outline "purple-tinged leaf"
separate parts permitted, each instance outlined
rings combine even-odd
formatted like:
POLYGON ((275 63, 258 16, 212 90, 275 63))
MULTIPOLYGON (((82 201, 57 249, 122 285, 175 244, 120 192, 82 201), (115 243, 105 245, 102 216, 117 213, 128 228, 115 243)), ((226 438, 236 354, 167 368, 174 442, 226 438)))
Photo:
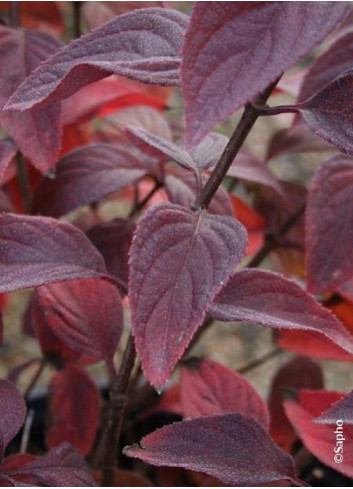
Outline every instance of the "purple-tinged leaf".
POLYGON ((35 314, 41 315, 47 326, 62 343, 71 349, 80 353, 105 359, 109 365, 113 366, 113 359, 123 328, 123 309, 120 296, 115 285, 100 279, 88 279, 84 280, 73 280, 67 283, 61 282, 38 287, 35 292, 34 301, 35 314))
MULTIPOLYGON (((21 395, 15 386, 10 382, 4 380, 0 380, 0 440, 2 445, 2 449, 4 450, 9 442, 13 439, 23 425, 26 415, 26 405, 21 395)), ((4 452, 0 449, 0 459, 4 452)))
POLYGON ((50 382, 49 387, 49 411, 47 419, 47 425, 45 434, 46 444, 48 448, 53 448, 64 442, 68 442, 73 446, 83 455, 88 455, 93 447, 97 431, 100 411, 100 395, 98 390, 94 383, 85 371, 75 366, 70 366, 55 373, 50 382))
POLYGON ((73 226, 50 218, 17 215, 4 213, 0 215, 0 293, 26 288, 38 286, 54 282, 85 278, 104 277, 108 275, 102 257, 82 232, 73 226))
POLYGON ((353 59, 353 33, 351 32, 340 38, 313 63, 305 77, 298 97, 298 101, 303 101, 312 96, 326 85, 346 71, 352 69, 353 59))
POLYGON ((189 418, 196 418, 209 415, 235 413, 245 414, 254 418, 266 428, 268 428, 269 422, 269 415, 267 407, 265 403, 254 388, 244 377, 237 373, 212 360, 207 360, 192 358, 184 363, 181 373, 180 389, 182 410, 184 417, 189 418))
POLYGON ((234 160, 227 173, 227 176, 239 179, 247 180, 251 182, 258 183, 269 187, 275 190, 279 194, 283 196, 284 192, 281 183, 264 163, 251 153, 247 151, 240 151, 234 160))
POLYGON ((120 219, 114 219, 113 221, 101 223, 93 227, 87 232, 87 236, 103 257, 105 262, 106 267, 109 273, 126 283, 128 282, 128 256, 134 231, 136 226, 132 220, 120 219))
POLYGON ((205 211, 194 212, 173 204, 164 203, 155 205, 145 213, 137 228, 133 241, 130 254, 129 294, 132 316, 132 326, 136 345, 146 376, 153 385, 159 388, 164 384, 175 365, 185 350, 197 328, 203 321, 207 309, 222 286, 229 278, 234 268, 245 252, 246 234, 241 224, 232 217, 208 215, 205 211))
POLYGON ((181 467, 191 470, 202 472, 212 476, 231 486, 256 486, 285 479, 297 484, 294 465, 292 458, 275 445, 263 426, 252 418, 239 414, 226 414, 199 418, 171 424, 144 437, 138 445, 133 445, 124 449, 124 453, 128 456, 137 458, 151 464, 159 466, 181 467))
MULTIPOLYGON (((195 179, 193 174, 187 171, 180 170, 174 174, 170 173, 165 176, 165 188, 167 195, 171 202, 189 209, 195 201, 196 197, 196 190, 197 188, 195 179)), ((233 207, 228 194, 222 186, 218 188, 218 189, 212 201, 209 206, 208 211, 210 214, 221 215, 226 215, 233 216, 233 207)), ((202 175, 202 181, 204 185, 208 178, 206 175, 202 175)))
POLYGON ((6 174, 8 173, 10 165, 13 161, 18 149, 13 139, 9 138, 5 138, 0 141, 0 186, 6 182, 6 174))
POLYGON ((68 443, 64 443, 51 450, 43 456, 38 458, 30 464, 22 468, 6 471, 5 475, 10 478, 13 482, 17 482, 21 485, 58 487, 94 487, 96 484, 85 461, 79 453, 68 443))
POLYGON ((56 163, 60 146, 60 108, 58 104, 54 104, 49 107, 33 109, 24 114, 14 111, 4 111, 3 107, 9 98, 30 73, 43 61, 58 50, 62 46, 55 38, 41 32, 16 29, 0 26, 0 65, 7 68, 1 70, 0 81, 0 124, 15 141, 21 151, 43 174, 56 163))
POLYGON ((208 131, 255 96, 320 43, 344 16, 349 7, 343 2, 318 2, 314 3, 298 2, 196 2, 187 31, 183 48, 182 69, 182 85, 186 107, 187 141, 190 145, 197 144, 208 131))
POLYGON ((352 220, 353 206, 353 160, 342 155, 333 157, 321 164, 313 180, 308 199, 306 214, 306 265, 309 290, 318 294, 333 290, 351 278, 353 274, 353 224, 352 220))
POLYGON ((43 63, 31 74, 10 99, 6 109, 19 110, 27 110, 40 104, 52 102, 67 98, 86 85, 113 74, 117 74, 147 83, 171 86, 179 84, 179 53, 188 19, 186 15, 171 9, 148 8, 128 13, 113 20, 96 30, 71 42, 47 61, 43 63))
POLYGON ((276 329, 282 329, 299 330, 313 332, 323 335, 349 353, 353 353, 353 337, 341 323, 325 308, 321 305, 310 295, 294 282, 272 272, 261 270, 246 269, 234 274, 216 298, 208 313, 214 318, 223 321, 237 321, 254 323, 259 325, 276 329))
POLYGON ((143 129, 134 127, 127 127, 127 134, 132 141, 142 150, 144 150, 152 156, 161 159, 159 160, 171 159, 183 167, 196 173, 202 170, 206 170, 216 165, 228 142, 228 138, 222 134, 214 133, 209 134, 196 146, 188 151, 182 146, 171 142, 148 132, 143 129))
POLYGON ((335 148, 314 134, 303 124, 297 124, 292 127, 280 130, 274 134, 270 141, 267 153, 266 160, 269 160, 286 154, 307 153, 313 153, 334 151, 335 148))
POLYGON ((335 146, 341 151, 346 154, 353 155, 353 142, 352 138, 353 116, 353 70, 345 72, 330 83, 324 86, 320 91, 304 102, 296 106, 302 114, 304 120, 312 131, 326 141, 335 146))
POLYGON ((329 424, 336 424, 338 420, 342 420, 343 424, 353 425, 353 391, 348 394, 336 402, 326 411, 314 420, 318 423, 329 424))
POLYGON ((55 177, 45 177, 39 186, 34 197, 33 212, 55 217, 59 217, 79 207, 99 200, 114 192, 118 191, 138 180, 150 170, 149 166, 140 160, 124 146, 106 143, 93 143, 78 148, 64 156, 59 162, 57 166, 55 177))

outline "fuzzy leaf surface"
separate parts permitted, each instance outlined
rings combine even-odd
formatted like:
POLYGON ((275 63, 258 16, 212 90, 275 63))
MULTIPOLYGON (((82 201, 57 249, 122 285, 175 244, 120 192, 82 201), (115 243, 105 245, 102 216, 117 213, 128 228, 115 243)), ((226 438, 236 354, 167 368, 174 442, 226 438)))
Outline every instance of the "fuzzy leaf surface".
POLYGON ((292 458, 275 445, 263 426, 252 418, 239 414, 226 414, 199 418, 171 424, 146 436, 141 440, 140 444, 125 448, 124 453, 129 456, 138 458, 148 463, 159 466, 181 467, 205 473, 214 477, 231 486, 256 486, 285 479, 295 480, 295 471, 292 458))
POLYGON ((326 424, 336 424, 337 420, 342 420, 344 424, 353 425, 353 391, 348 394, 340 399, 331 406, 328 410, 323 413, 317 418, 315 420, 316 422, 326 424))
POLYGON ((24 82, 8 102, 7 109, 26 110, 41 104, 65 99, 86 85, 113 74, 121 75, 147 83, 171 86, 179 84, 179 53, 188 19, 186 15, 171 9, 148 8, 128 13, 114 19, 100 28, 73 41, 48 60, 40 65, 24 82))
POLYGON ((23 425, 26 415, 26 405, 20 393, 12 383, 4 380, 0 380, 0 436, 1 446, 0 455, 2 458, 3 452, 7 445, 15 436, 23 425))
POLYGON ((147 211, 138 225, 131 247, 129 293, 132 316, 132 325, 136 346, 145 372, 150 382, 157 387, 161 387, 185 350, 197 328, 203 321, 207 309, 222 286, 229 278, 233 269, 243 256, 246 244, 246 233, 241 224, 232 217, 208 215, 204 212, 194 212, 173 204, 163 203, 154 206, 147 211))

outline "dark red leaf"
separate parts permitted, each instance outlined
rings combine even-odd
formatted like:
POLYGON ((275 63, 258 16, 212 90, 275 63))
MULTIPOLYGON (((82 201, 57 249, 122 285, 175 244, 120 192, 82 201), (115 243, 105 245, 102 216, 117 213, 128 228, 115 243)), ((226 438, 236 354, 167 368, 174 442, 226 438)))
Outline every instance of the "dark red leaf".
POLYGON ((233 205, 235 217, 243 224, 248 234, 248 243, 246 253, 248 255, 254 254, 263 246, 266 226, 266 220, 253 209, 240 199, 231 193, 229 196, 233 205))
POLYGON ((150 169, 147 164, 138 159, 124 146, 106 143, 93 143, 78 148, 63 157, 58 164, 54 178, 49 176, 43 179, 35 195, 33 205, 33 212, 58 217, 86 204, 97 201, 116 191, 120 190, 137 180, 147 173, 150 169))
POLYGON ((114 19, 100 28, 71 42, 31 74, 11 98, 6 109, 19 110, 27 110, 40 104, 61 100, 68 97, 87 84, 97 81, 112 74, 122 75, 141 81, 161 85, 179 85, 179 53, 188 17, 181 13, 171 9, 148 8, 131 12, 114 19))
POLYGON ((303 103, 296 106, 302 114, 303 118, 313 132, 322 138, 335 146, 341 151, 346 154, 353 155, 353 144, 351 135, 353 122, 353 70, 345 72, 323 88, 303 103))
POLYGON ((299 101, 304 101, 313 95, 344 72, 352 68, 353 58, 353 33, 350 32, 337 40, 312 64, 303 81, 298 98, 299 101))
POLYGON ((239 414, 226 414, 199 418, 172 424, 144 437, 139 444, 123 449, 126 455, 140 459, 148 463, 160 466, 183 467, 187 469, 203 472, 233 486, 257 486, 264 483, 287 479, 297 484, 293 460, 274 444, 263 426, 252 418, 239 414))
MULTIPOLYGON (((61 11, 57 1, 47 1, 44 3, 41 1, 27 1, 20 4, 20 25, 32 29, 36 29, 43 30, 49 33, 57 34, 61 34, 65 27, 62 17, 61 11)), ((11 2, 7 1, 3 2, 0 2, 0 8, 4 8, 4 10, 9 10, 11 2)))
POLYGON ((6 183, 7 179, 6 177, 9 171, 9 167, 11 163, 12 163, 17 152, 17 147, 14 141, 10 138, 5 138, 0 141, 0 185, 6 183))
POLYGON ((147 376, 154 386, 161 387, 189 343, 198 326, 203 322, 206 310, 222 286, 228 279, 235 265, 239 262, 245 251, 246 237, 244 229, 239 222, 229 216, 211 216, 202 211, 194 212, 172 204, 157 204, 147 211, 138 225, 131 248, 129 293, 132 315, 132 325, 137 349, 147 376))
POLYGON ((81 369, 74 366, 70 366, 60 371, 56 372, 50 382, 49 389, 49 417, 47 420, 46 439, 46 443, 49 448, 53 448, 63 442, 68 442, 84 455, 89 454, 94 444, 98 426, 100 407, 100 395, 94 383, 88 375, 81 369))
POLYGON ((308 199, 306 215, 306 250, 308 285, 309 290, 315 293, 321 293, 332 290, 341 285, 353 275, 353 230, 351 216, 353 209, 353 163, 350 158, 342 156, 336 156, 321 164, 313 180, 308 199))
POLYGON ((17 215, 3 212, 0 216, 0 293, 42 285, 54 282, 84 278, 103 277, 107 275, 102 257, 82 232, 70 224, 62 222, 49 218, 17 215))
POLYGON ((130 248, 135 227, 135 223, 131 220, 123 219, 114 219, 113 221, 101 223, 92 228, 87 232, 87 236, 102 255, 104 259, 107 270, 112 274, 126 283, 128 282, 128 255, 130 248))
POLYGON ((336 424, 338 420, 342 420, 344 424, 353 425, 353 391, 348 394, 340 399, 336 402, 326 411, 317 418, 315 420, 316 422, 326 424, 336 424))
POLYGON ((11 137, 15 140, 21 151, 43 174, 56 163, 60 146, 60 108, 56 103, 49 107, 33 109, 23 114, 16 111, 4 111, 3 108, 8 99, 38 64, 56 52, 62 46, 55 38, 43 33, 9 28, 0 26, 0 64, 7 67, 1 71, 0 82, 1 89, 0 94, 0 121, 2 126, 11 137))
POLYGON ((246 269, 234 274, 225 287, 221 290, 209 312, 215 319, 226 321, 245 321, 276 329, 300 330, 320 333, 349 353, 353 353, 353 338, 339 321, 325 308, 321 305, 310 295, 294 282, 272 272, 261 270, 246 269))
POLYGON ((350 425, 344 425, 343 430, 343 452, 338 452, 342 457, 338 463, 335 458, 338 440, 342 442, 338 437, 337 425, 322 425, 313 421, 317 417, 322 413, 329 409, 332 403, 336 402, 343 395, 335 392, 315 391, 299 391, 297 400, 293 399, 285 401, 284 406, 287 415, 304 444, 309 451, 325 464, 348 477, 353 477, 353 468, 352 464, 353 450, 353 427, 350 425))
POLYGON ((15 436, 23 425, 26 415, 26 405, 21 395, 15 386, 10 382, 4 380, 0 380, 0 444, 2 445, 0 448, 0 458, 3 454, 3 451, 7 445, 15 436))
POLYGON ((324 39, 343 17, 347 11, 347 4, 330 2, 310 4, 303 2, 249 2, 197 2, 194 7, 183 47, 182 70, 182 84, 186 106, 187 140, 189 144, 195 144, 218 123, 253 98, 324 39))
POLYGON ((109 365, 113 366, 113 359, 123 328, 123 309, 120 296, 115 285, 101 279, 87 279, 85 280, 73 280, 69 282, 61 282, 38 287, 35 292, 34 305, 36 315, 41 315, 46 325, 62 343, 74 351, 84 354, 99 357, 105 359, 109 365))
POLYGON ((216 362, 211 360, 204 360, 195 358, 184 363, 181 374, 181 400, 184 417, 193 418, 217 414, 238 413, 245 414, 254 418, 267 428, 269 424, 269 417, 267 406, 254 388, 244 377, 216 362))
POLYGON ((83 487, 87 486, 92 487, 96 485, 85 461, 77 451, 67 443, 62 444, 51 450, 45 455, 36 459, 33 463, 20 469, 7 471, 5 475, 11 479, 17 487, 16 482, 31 486, 76 487, 83 487))
POLYGON ((281 367, 276 374, 273 380, 269 400, 269 407, 271 416, 270 433, 273 438, 280 447, 291 453, 294 444, 297 438, 289 421, 285 413, 283 405, 283 401, 286 389, 322 389, 324 381, 322 371, 319 365, 307 358, 301 357, 296 357, 281 367))
MULTIPOLYGON (((196 181, 194 175, 188 171, 179 169, 179 171, 165 175, 165 190, 170 201, 175 204, 180 205, 189 209, 195 201, 196 197, 197 189, 196 181)), ((233 216, 233 208, 229 196, 222 186, 218 188, 218 189, 208 209, 209 213, 217 215, 224 215, 233 216)), ((203 174, 201 179, 203 184, 207 181, 208 177, 203 174)))

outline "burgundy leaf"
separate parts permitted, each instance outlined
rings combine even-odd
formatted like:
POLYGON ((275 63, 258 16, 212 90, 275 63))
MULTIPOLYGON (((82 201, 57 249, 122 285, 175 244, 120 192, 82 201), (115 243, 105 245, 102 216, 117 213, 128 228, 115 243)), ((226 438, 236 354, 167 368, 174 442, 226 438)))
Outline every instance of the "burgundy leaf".
MULTIPOLYGON (((189 209, 195 201, 196 197, 197 187, 195 179, 193 174, 184 170, 179 170, 179 171, 165 175, 165 188, 167 195, 171 202, 189 209)), ((233 207, 228 194, 222 186, 218 188, 218 189, 212 201, 209 206, 208 211, 209 213, 219 215, 226 215, 233 216, 233 207)), ((203 184, 206 182, 208 177, 203 174, 201 179, 203 184)))
MULTIPOLYGON (((320 391, 300 391, 298 394, 298 399, 288 399, 284 404, 286 413, 306 448, 322 462, 337 471, 351 478, 353 477, 353 468, 352 464, 353 450, 353 427, 350 425, 343 425, 343 435, 340 436, 345 439, 343 442, 343 454, 342 459, 337 464, 335 456, 337 452, 333 451, 338 447, 337 442, 341 441, 338 437, 340 430, 337 431, 337 426, 319 424, 313 421, 314 419, 329 408, 331 404, 337 401, 342 396, 341 393, 320 391)), ((342 451, 337 453, 342 455, 342 451)))
POLYGON ((247 180, 251 182, 258 183, 269 187, 275 190, 279 194, 283 196, 284 192, 280 181, 276 178, 265 164, 248 151, 240 151, 230 167, 228 171, 227 176, 239 179, 247 180))
POLYGON ((244 377, 216 362, 211 360, 205 360, 194 358, 184 363, 181 374, 181 400, 184 417, 191 418, 219 414, 236 413, 245 414, 254 418, 268 429, 269 417, 267 406, 257 392, 252 386, 244 377))
POLYGON ((4 474, 13 480, 17 481, 23 485, 37 486, 62 487, 92 487, 96 486, 95 482, 85 461, 77 451, 67 443, 63 443, 42 456, 37 458, 34 462, 27 466, 16 470, 10 470, 4 474))
POLYGON ((39 287, 35 290, 34 305, 36 315, 41 315, 46 325, 62 343, 74 351, 84 354, 99 357, 105 359, 109 365, 113 366, 113 359, 123 328, 123 309, 121 299, 115 285, 100 279, 86 279, 84 280, 73 280, 69 282, 60 282, 39 287))
POLYGON ((65 99, 87 84, 97 81, 112 74, 121 75, 144 82, 160 85, 179 85, 179 54, 185 29, 189 18, 181 13, 171 9, 149 8, 131 12, 114 19, 100 28, 71 42, 31 74, 11 98, 7 105, 7 109, 26 110, 41 104, 65 99))
POLYGON ((49 389, 49 417, 47 421, 46 438, 46 443, 49 448, 53 448, 63 442, 68 442, 78 450, 83 455, 89 454, 93 446, 95 439, 98 426, 100 406, 100 395, 95 385, 88 375, 81 369, 75 366, 71 366, 55 373, 50 382, 49 389))
POLYGON ((130 248, 135 227, 135 223, 131 220, 123 219, 114 219, 113 221, 100 223, 92 228, 87 232, 87 236, 102 255, 104 259, 107 270, 112 274, 126 283, 128 282, 128 255, 130 248))
POLYGON ((322 54, 311 66, 304 79, 298 98, 299 101, 304 101, 313 95, 344 72, 352 68, 353 58, 353 33, 351 32, 336 40, 336 42, 331 45, 329 49, 322 54))
POLYGON ((340 399, 336 402, 326 411, 317 418, 315 420, 316 422, 326 424, 336 424, 338 420, 342 420, 344 424, 353 425, 353 391, 348 394, 340 399))
POLYGON ((138 225, 131 248, 129 292, 132 316, 132 326, 137 349, 147 376, 154 386, 161 387, 189 343, 198 326, 202 323, 207 309, 222 286, 229 278, 235 266, 243 256, 246 244, 246 234, 241 224, 233 218, 226 216, 212 216, 203 211, 194 212, 172 204, 165 203, 155 205, 147 211, 138 225))
POLYGON ((227 284, 221 291, 209 311, 213 318, 224 321, 236 321, 249 322, 276 329, 284 329, 308 331, 321 334, 348 352, 353 353, 353 338, 339 321, 325 308, 321 305, 310 295, 294 282, 272 272, 261 270, 246 269, 234 274, 227 284))
POLYGON ((321 164, 313 180, 308 199, 306 215, 306 264, 309 290, 315 293, 321 293, 332 290, 341 285, 353 275, 353 228, 352 224, 353 200, 353 162, 350 158, 342 156, 335 156, 321 164))
POLYGON ((6 174, 8 173, 10 164, 12 163, 17 152, 17 147, 14 141, 10 138, 5 138, 0 141, 0 183, 1 185, 6 182, 6 174))
POLYGON ((103 277, 107 275, 103 260, 100 255, 81 231, 69 224, 49 218, 17 215, 2 213, 0 217, 0 293, 47 284, 54 282, 83 278, 103 277))
POLYGON ((139 444, 127 447, 123 450, 126 455, 140 459, 148 463, 159 466, 182 467, 191 470, 199 471, 215 477, 225 483, 235 486, 256 486, 270 482, 287 479, 298 485, 292 458, 275 445, 262 425, 252 418, 239 414, 226 414, 199 418, 172 424, 144 437, 139 444))
POLYGON ((59 161, 54 179, 49 176, 43 179, 35 195, 33 205, 33 212, 56 217, 63 215, 79 207, 99 200, 114 192, 122 189, 142 177, 149 171, 149 167, 138 159, 125 147, 107 143, 93 143, 78 148, 66 155, 59 161))
POLYGON ((269 407, 271 415, 270 434, 279 446, 290 453, 297 438, 295 435, 292 427, 284 411, 283 402, 286 390, 291 389, 322 389, 324 381, 322 371, 319 365, 313 362, 310 358, 296 357, 280 368, 273 379, 269 400, 269 407))
POLYGON ((254 97, 322 41, 344 16, 347 11, 347 5, 343 2, 323 2, 312 4, 301 2, 197 2, 194 7, 183 47, 182 70, 182 84, 186 106, 187 140, 189 144, 197 144, 203 136, 217 124, 254 97))
POLYGON ((4 111, 3 108, 8 99, 31 72, 43 61, 58 50, 61 45, 55 38, 41 32, 14 29, 0 26, 0 65, 7 68, 1 71, 0 82, 1 89, 0 94, 0 123, 9 135, 15 140, 21 151, 43 174, 56 163, 60 146, 60 109, 57 104, 53 104, 49 107, 35 109, 22 114, 16 111, 4 111))
POLYGON ((26 405, 21 395, 15 386, 10 382, 4 380, 0 380, 0 439, 2 447, 0 447, 0 458, 3 454, 3 451, 7 445, 15 436, 23 425, 26 415, 26 405))
POLYGON ((334 145, 341 151, 346 154, 353 155, 353 144, 351 135, 353 122, 353 71, 347 71, 327 85, 303 103, 296 106, 300 111, 305 121, 313 132, 328 142, 334 145))

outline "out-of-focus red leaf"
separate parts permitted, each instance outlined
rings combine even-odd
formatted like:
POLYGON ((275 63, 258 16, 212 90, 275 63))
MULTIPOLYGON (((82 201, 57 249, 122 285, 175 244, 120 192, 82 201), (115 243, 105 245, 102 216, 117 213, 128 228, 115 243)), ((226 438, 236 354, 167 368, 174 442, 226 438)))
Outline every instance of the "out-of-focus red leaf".
POLYGON ((306 265, 309 290, 318 294, 333 290, 341 285, 353 275, 353 228, 351 224, 351 212, 353 212, 353 163, 350 157, 335 156, 321 164, 313 180, 308 199, 306 215, 306 265))
POLYGON ((247 102, 251 100, 286 70, 297 62, 327 36, 348 11, 347 5, 334 3, 309 4, 289 2, 285 3, 269 2, 197 2, 194 6, 183 47, 182 70, 182 84, 186 108, 187 140, 189 144, 195 144, 218 123, 247 102))
POLYGON ((17 152, 17 147, 13 139, 9 138, 5 138, 0 141, 0 184, 2 185, 8 181, 8 179, 12 178, 14 172, 10 168, 10 164, 12 163, 17 152), (9 174, 10 171, 12 172, 9 174))
POLYGON ((50 218, 18 215, 3 212, 0 216, 0 236, 1 240, 0 253, 0 292, 5 292, 42 285, 55 282, 81 278, 106 277, 107 273, 102 257, 82 232, 70 224, 50 218))
POLYGON ((161 387, 189 343, 198 326, 203 322, 206 310, 222 286, 228 279, 234 267, 240 260, 245 250, 246 240, 245 230, 239 222, 228 216, 212 216, 203 211, 194 212, 173 204, 156 204, 147 211, 138 225, 131 248, 130 261, 129 295, 132 314, 132 325, 137 349, 145 372, 150 382, 157 387, 161 387))
POLYGON ((159 466, 183 467, 187 469, 203 472, 233 486, 256 486, 263 483, 286 479, 298 484, 292 458, 275 445, 263 426, 252 418, 239 414, 226 414, 205 417, 174 423, 144 437, 139 444, 124 448, 124 453, 129 456, 138 458, 148 463, 159 466))
POLYGON ((21 395, 15 386, 10 382, 4 380, 0 380, 0 455, 1 458, 7 445, 19 431, 24 422, 26 414, 26 405, 21 395))
POLYGON ((126 147, 107 143, 94 143, 76 149, 63 157, 58 164, 55 177, 45 177, 36 192, 33 204, 33 212, 58 217, 76 208, 99 200, 111 193, 121 190, 146 174, 151 169, 148 165, 140 160, 130 151, 126 147))
MULTIPOLYGON (((119 469, 115 469, 114 474, 114 480, 113 487, 151 487, 152 483, 140 474, 129 470, 119 469)), ((102 488, 102 476, 101 471, 94 471, 94 476, 98 486, 102 488)))
POLYGON ((211 360, 191 359, 183 365, 181 373, 181 401, 184 417, 189 418, 193 418, 218 414, 237 413, 245 414, 254 418, 267 428, 269 424, 269 413, 266 405, 258 393, 244 377, 216 362, 211 360))
POLYGON ((163 394, 159 401, 149 412, 153 412, 164 411, 173 413, 183 416, 183 410, 181 402, 180 389, 180 383, 175 383, 169 387, 163 394))
POLYGON ((163 6, 164 2, 158 1, 152 1, 147 3, 144 1, 84 1, 82 8, 82 13, 83 17, 90 29, 95 29, 116 17, 124 14, 136 9, 146 8, 146 6, 154 7, 163 6))
POLYGON ((1 472, 6 472, 14 470, 20 469, 29 465, 38 458, 36 456, 28 453, 18 453, 10 455, 3 460, 1 466, 1 472))
POLYGON ((291 127, 279 130, 273 135, 269 143, 266 159, 269 160, 281 156, 285 154, 327 152, 334 151, 334 147, 329 144, 325 141, 314 134, 303 124, 297 124, 291 127))
POLYGON ((0 26, 0 64, 7 67, 1 71, 0 82, 1 89, 0 94, 0 121, 2 126, 15 141, 21 151, 43 174, 56 163, 60 146, 60 108, 56 103, 48 107, 33 109, 23 114, 16 111, 4 111, 3 108, 8 99, 38 64, 57 51, 61 45, 55 38, 43 33, 9 28, 0 26))
MULTIPOLYGON (((171 202, 189 209, 195 201, 196 197, 197 187, 195 178, 193 174, 186 170, 180 169, 177 171, 166 174, 165 179, 165 190, 171 202)), ((233 216, 233 210, 229 195, 221 185, 215 194, 215 195, 208 208, 208 212, 212 214, 224 216, 224 215, 233 216)), ((201 179, 204 185, 208 177, 203 174, 201 179)))
POLYGON ((337 420, 341 420, 345 424, 353 425, 353 391, 348 394, 335 402, 331 407, 317 418, 315 420, 316 422, 326 424, 336 424, 337 420))
POLYGON ((326 85, 331 82, 337 77, 346 71, 352 69, 353 57, 353 33, 351 32, 339 38, 330 46, 330 48, 320 55, 314 63, 312 64, 305 77, 298 97, 299 102, 307 99, 323 88, 326 85))
POLYGON ((113 366, 113 359, 123 328, 123 310, 120 296, 115 285, 101 279, 89 279, 85 280, 73 280, 69 282, 60 282, 39 287, 35 290, 34 302, 35 314, 42 317, 44 323, 64 345, 79 353, 99 357, 105 359, 109 365, 113 366))
POLYGON ((246 255, 251 255, 257 252, 264 244, 264 235, 266 227, 266 220, 253 209, 240 199, 234 195, 230 194, 229 196, 233 206, 235 217, 241 222, 248 232, 248 242, 246 251, 246 255))
POLYGON ((295 107, 299 110, 310 129, 321 138, 335 146, 341 151, 346 154, 353 155, 353 145, 351 136, 351 132, 353 123, 353 102, 353 70, 345 72, 324 87, 310 98, 295 107))
POLYGON ((297 439, 292 427, 285 413, 283 405, 283 401, 285 393, 285 389, 322 389, 324 380, 320 366, 308 358, 296 357, 280 368, 273 379, 269 400, 269 407, 271 416, 270 433, 273 438, 280 447, 291 453, 293 445, 297 439))
MULTIPOLYGON (((36 29, 43 30, 49 33, 60 34, 63 32, 65 26, 62 17, 61 11, 58 6, 58 2, 54 1, 27 1, 20 4, 20 25, 32 29, 36 29)), ((0 4, 0 9, 9 10, 9 4, 12 2, 2 1, 0 4)))
POLYGON ((113 275, 117 277, 126 283, 128 282, 128 257, 133 235, 135 228, 135 224, 132 220, 124 219, 114 219, 113 221, 101 223, 93 227, 87 232, 87 236, 102 255, 104 259, 107 270, 113 275))
POLYGON ((353 354, 353 337, 333 315, 310 295, 294 282, 272 272, 261 270, 246 269, 234 274, 218 295, 208 312, 216 319, 224 321, 245 321, 276 329, 285 329, 315 332, 323 335, 349 353, 353 354))
POLYGON ((114 19, 100 28, 71 42, 63 48, 47 62, 42 63, 25 81, 8 102, 7 109, 18 110, 27 110, 41 104, 46 104, 67 98, 83 87, 113 74, 117 74, 148 83, 171 86, 179 84, 179 54, 188 17, 174 9, 148 8, 131 12, 114 19))
POLYGON ((285 195, 281 182, 273 175, 268 167, 261 161, 251 153, 248 151, 240 151, 234 160, 228 171, 227 175, 234 178, 261 184, 270 187, 281 196, 285 195))
POLYGON ((10 470, 4 473, 15 486, 21 485, 59 487, 93 487, 96 485, 94 480, 85 461, 77 451, 67 443, 64 443, 51 450, 43 456, 39 457, 27 466, 16 469, 10 470))
POLYGON ((274 91, 274 94, 278 93, 284 93, 292 96, 297 98, 299 92, 305 76, 307 72, 307 68, 301 68, 292 73, 285 73, 279 81, 274 91))
POLYGON ((100 405, 100 395, 94 383, 84 370, 74 366, 70 366, 62 370, 55 373, 50 382, 49 389, 49 418, 47 419, 46 438, 46 443, 49 448, 53 448, 63 442, 68 442, 78 450, 83 456, 89 454, 93 446, 98 428, 100 405))
POLYGON ((334 392, 316 391, 300 391, 297 396, 297 399, 289 399, 285 401, 284 406, 287 415, 307 449, 323 463, 343 474, 349 477, 353 477, 353 468, 352 464, 353 450, 353 427, 350 425, 344 425, 343 430, 337 430, 337 425, 324 425, 314 422, 314 418, 318 417, 322 413, 328 410, 332 404, 342 397, 342 394, 334 392), (335 458, 336 452, 334 451, 337 446, 337 442, 342 440, 342 436, 345 440, 343 442, 343 450, 341 462, 337 463, 335 458), (337 433, 343 431, 343 435, 339 438, 337 433))

